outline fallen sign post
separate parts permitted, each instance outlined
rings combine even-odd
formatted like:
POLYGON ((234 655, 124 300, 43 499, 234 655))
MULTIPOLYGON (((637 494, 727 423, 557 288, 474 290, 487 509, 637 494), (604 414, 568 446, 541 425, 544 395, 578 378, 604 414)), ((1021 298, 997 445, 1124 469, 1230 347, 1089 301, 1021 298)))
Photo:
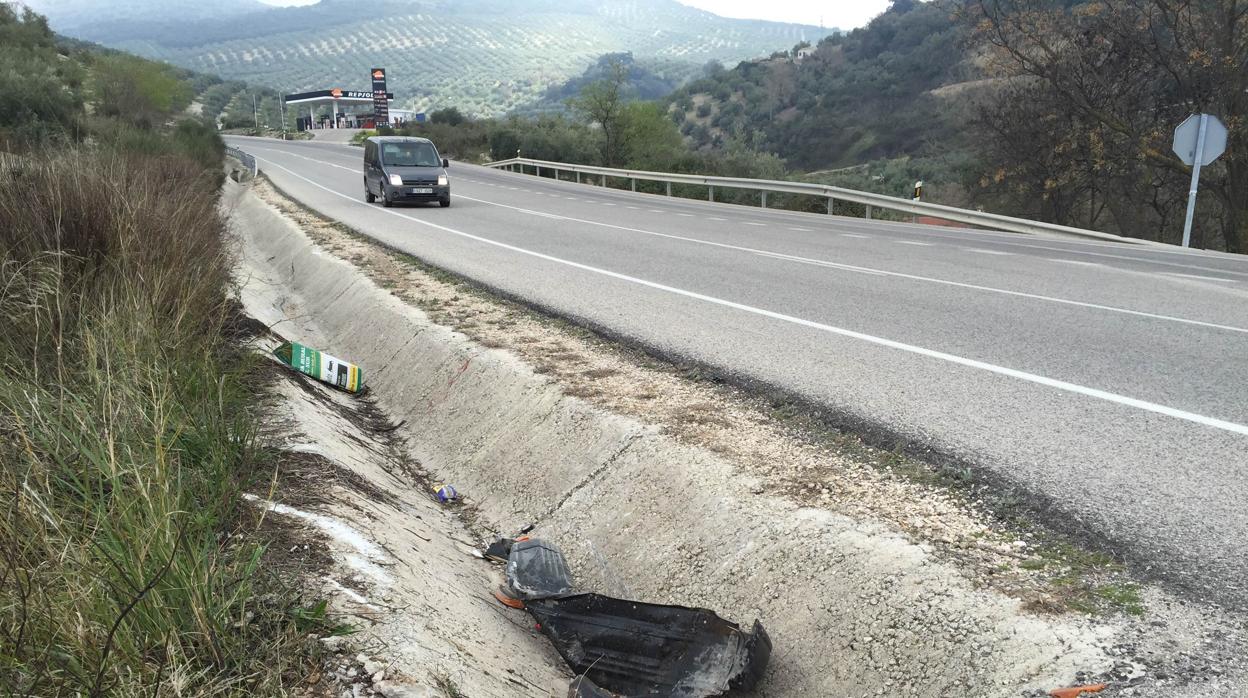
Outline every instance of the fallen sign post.
POLYGON ((286 342, 274 349, 273 353, 279 360, 300 372, 349 392, 358 392, 364 388, 364 378, 362 369, 356 365, 342 360, 298 343, 286 342))
POLYGON ((1210 164, 1225 152, 1227 140, 1227 129, 1216 116, 1205 114, 1195 114, 1190 116, 1176 128, 1172 148, 1184 163, 1193 167, 1182 242, 1182 247, 1189 247, 1200 173, 1202 167, 1210 164))

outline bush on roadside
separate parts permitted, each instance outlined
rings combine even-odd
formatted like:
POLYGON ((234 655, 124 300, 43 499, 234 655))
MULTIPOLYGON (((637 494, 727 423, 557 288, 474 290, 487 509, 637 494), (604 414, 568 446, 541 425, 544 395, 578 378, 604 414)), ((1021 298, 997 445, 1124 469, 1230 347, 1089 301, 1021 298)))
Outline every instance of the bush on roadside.
POLYGON ((48 159, 28 159, 0 177, 0 415, 0 673, 0 693, 22 695, 272 694, 281 690, 284 670, 307 655, 287 651, 300 635, 280 595, 256 595, 266 585, 257 576, 261 550, 240 522, 239 491, 262 465, 249 406, 248 359, 228 343, 230 264, 218 202, 220 150, 207 136, 189 125, 149 141, 135 153, 127 137, 95 150, 73 149, 48 159))

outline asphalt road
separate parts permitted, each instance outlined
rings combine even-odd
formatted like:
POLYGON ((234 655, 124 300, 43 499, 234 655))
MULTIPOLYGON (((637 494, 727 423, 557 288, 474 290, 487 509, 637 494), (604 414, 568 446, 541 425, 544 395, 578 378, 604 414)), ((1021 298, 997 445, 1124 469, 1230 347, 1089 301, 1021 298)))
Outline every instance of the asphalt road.
POLYGON ((359 149, 341 145, 230 138, 231 143, 253 154, 273 182, 306 205, 425 261, 667 355, 707 364, 738 380, 779 387, 866 431, 891 435, 976 468, 990 479, 1021 486, 1061 529, 1078 532, 1118 552, 1142 573, 1184 593, 1244 611, 1248 605, 1248 259, 1218 253, 941 228, 772 211, 617 191, 451 163, 453 207, 385 208, 364 203, 359 149))

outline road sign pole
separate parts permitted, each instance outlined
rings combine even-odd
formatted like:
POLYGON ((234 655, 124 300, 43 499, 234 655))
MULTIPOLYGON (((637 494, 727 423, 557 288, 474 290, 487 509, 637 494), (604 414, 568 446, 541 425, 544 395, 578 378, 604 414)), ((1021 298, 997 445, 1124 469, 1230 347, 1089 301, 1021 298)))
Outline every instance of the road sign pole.
POLYGON ((1185 248, 1190 247, 1190 243, 1199 179, 1204 153, 1208 122, 1208 115, 1201 114, 1194 159, 1192 166, 1192 173, 1182 244, 1185 248))

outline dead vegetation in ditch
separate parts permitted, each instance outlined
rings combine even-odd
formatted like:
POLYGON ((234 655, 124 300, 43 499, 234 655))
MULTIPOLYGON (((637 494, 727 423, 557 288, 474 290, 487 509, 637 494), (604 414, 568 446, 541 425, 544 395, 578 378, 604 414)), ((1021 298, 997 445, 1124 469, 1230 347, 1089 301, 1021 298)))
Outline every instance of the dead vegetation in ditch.
POLYGON ((811 412, 783 400, 772 401, 705 377, 699 369, 675 366, 606 340, 586 330, 501 298, 406 254, 396 252, 305 209, 261 178, 254 184, 256 193, 291 219, 325 250, 354 264, 378 286, 426 313, 433 322, 451 327, 486 347, 506 349, 527 361, 533 371, 557 382, 566 394, 657 427, 686 444, 702 447, 731 460, 760 483, 753 490, 756 495, 784 497, 853 518, 887 521, 929 551, 958 563, 974 583, 1019 598, 1031 613, 1143 613, 1137 588, 1123 577, 1121 567, 1109 557, 1089 553, 1013 515, 1009 526, 957 485, 957 477, 899 453, 872 447, 855 435, 828 428, 811 412))

